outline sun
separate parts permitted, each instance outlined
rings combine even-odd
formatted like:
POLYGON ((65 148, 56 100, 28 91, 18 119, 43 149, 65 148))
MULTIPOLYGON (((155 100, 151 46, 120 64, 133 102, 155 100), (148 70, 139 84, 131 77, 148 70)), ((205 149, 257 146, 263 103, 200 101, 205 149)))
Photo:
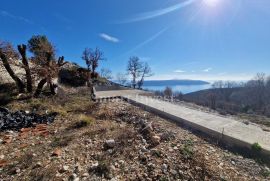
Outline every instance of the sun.
POLYGON ((215 7, 219 4, 221 0, 203 0, 204 4, 210 7, 215 7))

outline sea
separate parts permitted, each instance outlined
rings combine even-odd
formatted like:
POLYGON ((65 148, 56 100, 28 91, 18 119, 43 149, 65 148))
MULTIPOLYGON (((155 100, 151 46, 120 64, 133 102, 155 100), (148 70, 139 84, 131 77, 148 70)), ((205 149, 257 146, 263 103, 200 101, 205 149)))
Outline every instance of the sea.
MULTIPOLYGON (((175 92, 175 91, 182 92, 184 94, 190 93, 202 90, 209 89, 211 88, 211 84, 206 84, 202 85, 172 85, 168 86, 175 92)), ((143 89, 153 91, 164 91, 167 86, 168 85, 158 85, 154 86, 152 85, 150 86, 143 86, 143 89)))

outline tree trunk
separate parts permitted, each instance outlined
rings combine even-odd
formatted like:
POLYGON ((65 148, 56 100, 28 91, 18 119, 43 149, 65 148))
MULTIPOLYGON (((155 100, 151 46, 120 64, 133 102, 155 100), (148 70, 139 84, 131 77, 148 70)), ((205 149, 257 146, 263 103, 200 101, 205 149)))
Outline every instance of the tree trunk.
POLYGON ((21 80, 14 72, 11 68, 6 56, 5 55, 0 49, 0 57, 2 61, 5 68, 13 80, 15 81, 19 91, 19 93, 24 93, 24 90, 25 86, 23 82, 21 80))
POLYGON ((36 90, 34 96, 37 97, 39 96, 43 88, 43 87, 47 81, 47 79, 45 78, 43 79, 39 82, 36 90))
POLYGON ((56 91, 57 85, 56 85, 52 83, 50 83, 50 90, 52 95, 56 95, 57 94, 56 91))
POLYGON ((24 45, 18 45, 18 50, 20 53, 22 57, 22 63, 24 64, 24 68, 26 73, 27 86, 27 90, 30 94, 33 90, 32 83, 31 72, 29 67, 28 60, 26 56, 26 45, 22 44, 24 45))

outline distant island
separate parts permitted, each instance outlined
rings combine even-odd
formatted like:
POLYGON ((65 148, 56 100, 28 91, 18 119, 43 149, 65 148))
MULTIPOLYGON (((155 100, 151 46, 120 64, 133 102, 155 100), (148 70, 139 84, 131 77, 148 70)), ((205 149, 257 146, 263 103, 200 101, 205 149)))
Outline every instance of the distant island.
POLYGON ((147 80, 144 82, 144 86, 164 86, 164 85, 168 86, 185 85, 206 85, 211 83, 205 81, 199 80, 147 80))

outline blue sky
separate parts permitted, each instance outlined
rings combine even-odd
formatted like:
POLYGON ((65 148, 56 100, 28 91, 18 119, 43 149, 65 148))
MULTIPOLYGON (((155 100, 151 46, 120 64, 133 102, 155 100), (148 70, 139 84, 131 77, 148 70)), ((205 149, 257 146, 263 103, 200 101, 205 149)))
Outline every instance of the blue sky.
POLYGON ((14 44, 25 43, 32 35, 45 34, 56 45, 58 55, 64 55, 66 59, 84 65, 80 57, 85 47, 95 48, 96 46, 103 50, 107 61, 101 63, 101 67, 108 68, 115 74, 119 72, 125 72, 127 61, 130 56, 137 56, 150 65, 155 75, 149 79, 173 79, 232 80, 243 80, 251 78, 258 72, 270 73, 270 0, 264 0, 138 0, 134 1, 130 0, 54 0, 39 1, 35 0, 6 0, 1 2, 0 13, 0 39, 10 41, 14 44))

